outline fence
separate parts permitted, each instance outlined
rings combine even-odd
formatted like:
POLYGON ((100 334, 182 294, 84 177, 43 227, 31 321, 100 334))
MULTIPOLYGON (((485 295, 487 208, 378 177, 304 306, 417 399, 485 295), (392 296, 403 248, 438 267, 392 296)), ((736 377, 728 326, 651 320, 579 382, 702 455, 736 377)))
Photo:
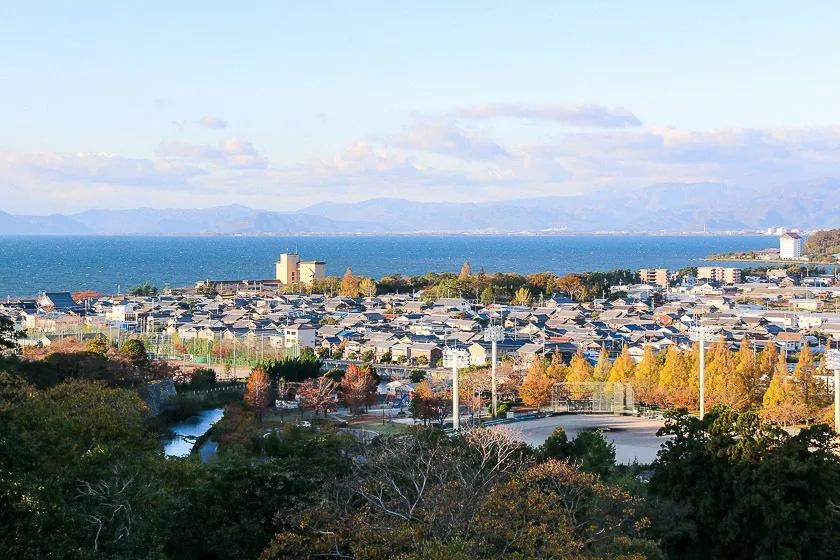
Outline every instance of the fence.
POLYGON ((555 384, 552 388, 552 409, 557 412, 632 414, 635 410, 634 392, 631 384, 625 383, 597 382, 564 382, 555 384))

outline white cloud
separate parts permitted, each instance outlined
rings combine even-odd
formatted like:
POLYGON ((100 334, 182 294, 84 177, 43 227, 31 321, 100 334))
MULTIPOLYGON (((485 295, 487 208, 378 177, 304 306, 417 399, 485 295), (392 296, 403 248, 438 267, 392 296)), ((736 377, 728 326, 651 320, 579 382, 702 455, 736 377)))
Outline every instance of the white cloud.
POLYGON ((217 129, 223 129, 227 127, 227 121, 221 117, 209 115, 205 115, 198 121, 199 125, 206 128, 217 129))
POLYGON ((490 139, 483 137, 478 132, 461 129, 454 122, 440 121, 416 121, 408 130, 401 134, 389 136, 387 140, 388 145, 399 148, 424 151, 454 157, 465 160, 489 161, 509 156, 507 152, 501 145, 490 139))
POLYGON ((156 155, 160 158, 170 161, 186 161, 231 169, 246 169, 263 168, 267 166, 265 158, 261 157, 251 143, 241 138, 235 137, 224 138, 217 146, 194 144, 177 140, 161 142, 156 151, 156 155))
POLYGON ((480 119, 503 118, 532 119, 560 122, 569 125, 587 128, 621 128, 642 126, 642 122, 631 112, 624 108, 609 108, 595 104, 571 104, 561 103, 539 104, 516 104, 496 103, 494 104, 484 104, 461 108, 454 112, 455 117, 463 119, 480 119))

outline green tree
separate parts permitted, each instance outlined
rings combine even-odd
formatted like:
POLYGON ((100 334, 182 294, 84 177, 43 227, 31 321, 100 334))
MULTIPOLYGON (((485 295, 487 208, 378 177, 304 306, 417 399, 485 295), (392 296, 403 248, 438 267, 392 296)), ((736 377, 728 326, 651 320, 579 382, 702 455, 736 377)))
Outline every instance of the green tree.
POLYGON ((494 290, 492 286, 488 286, 482 291, 480 299, 482 305, 487 306, 494 302, 495 298, 494 290))
POLYGON ((714 406, 702 421, 683 410, 668 413, 666 424, 659 434, 670 437, 663 442, 649 486, 652 498, 671 502, 671 513, 655 530, 668 557, 695 560, 711 558, 833 558, 840 544, 839 519, 829 512, 840 499, 840 464, 830 430, 824 425, 812 426, 792 435, 775 426, 763 423, 754 411, 738 414, 722 406, 714 406))
POLYGON ((16 348, 21 334, 15 328, 14 322, 10 318, 0 313, 0 350, 7 349, 12 349, 16 348))
POLYGON ((146 348, 144 343, 141 339, 133 338, 123 342, 120 348, 120 352, 133 363, 138 366, 142 366, 148 364, 148 358, 146 348))

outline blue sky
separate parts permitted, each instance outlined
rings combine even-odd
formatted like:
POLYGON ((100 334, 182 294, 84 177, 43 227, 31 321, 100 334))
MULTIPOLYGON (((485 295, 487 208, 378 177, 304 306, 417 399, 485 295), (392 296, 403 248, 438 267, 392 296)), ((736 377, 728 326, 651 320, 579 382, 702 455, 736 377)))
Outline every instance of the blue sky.
POLYGON ((70 212, 89 208, 197 207, 234 203, 288 211, 322 200, 351 201, 387 195, 419 200, 483 200, 583 193, 596 188, 631 188, 662 181, 719 181, 738 186, 771 187, 778 182, 829 176, 840 162, 840 71, 836 62, 840 4, 824 2, 246 2, 0 2, 0 211, 33 213, 70 212))

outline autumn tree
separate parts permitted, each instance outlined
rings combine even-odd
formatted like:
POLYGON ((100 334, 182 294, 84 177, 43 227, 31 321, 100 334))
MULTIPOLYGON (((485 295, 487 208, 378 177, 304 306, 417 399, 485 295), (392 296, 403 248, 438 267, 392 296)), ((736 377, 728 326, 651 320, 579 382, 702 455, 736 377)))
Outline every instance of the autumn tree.
POLYGON ((245 391, 245 399, 253 411, 256 411, 260 422, 262 422, 264 409, 268 406, 268 400, 271 383, 266 371, 262 368, 258 367, 252 370, 247 383, 245 391))
POLYGON ((629 348, 627 344, 624 344, 620 355, 614 362, 610 372, 609 382, 629 383, 633 380, 635 368, 635 365, 629 352, 629 348))
POLYGON ((325 376, 315 378, 311 378, 304 381, 300 386, 298 392, 300 399, 301 406, 304 408, 310 408, 314 410, 316 415, 321 411, 327 412, 332 408, 334 403, 333 396, 338 386, 336 382, 325 376))
POLYGON ((672 344, 669 347, 666 354, 665 361, 659 373, 659 385, 661 390, 664 394, 667 402, 679 406, 689 407, 693 401, 689 388, 690 366, 689 360, 677 346, 672 344))
POLYGON ((458 279, 464 281, 470 278, 472 274, 472 270, 469 261, 465 261, 462 266, 458 279))
POLYGON ((354 276, 350 267, 348 267, 340 284, 340 295, 342 296, 354 298, 359 297, 360 293, 360 283, 358 278, 354 276))
POLYGON ((821 396, 816 377, 816 367, 812 352, 810 350, 808 343, 806 342, 803 347, 798 356, 797 364, 793 372, 793 377, 797 388, 801 395, 801 402, 810 413, 812 413, 823 404, 819 401, 821 396))
POLYGON ((103 295, 93 290, 84 290, 72 293, 71 297, 75 302, 80 304, 86 301, 99 300, 103 295))
POLYGON ((714 343, 707 359, 706 375, 707 385, 706 395, 709 402, 723 404, 737 411, 741 411, 749 407, 750 395, 742 377, 737 374, 736 367, 737 363, 727 344, 722 340, 714 343))
POLYGON ((100 334, 87 341, 87 351, 93 353, 105 356, 110 348, 111 346, 106 336, 100 334))
POLYGON ((792 425, 802 421, 807 417, 808 411, 802 400, 801 394, 797 389, 795 382, 790 376, 784 356, 779 355, 772 379, 763 399, 763 405, 762 416, 769 421, 784 425, 792 425))
POLYGON ((526 306, 530 305, 531 299, 531 292, 527 288, 523 286, 517 290, 511 302, 513 305, 522 306, 526 306))
POLYGON ((741 383, 746 394, 747 404, 747 408, 753 407, 761 405, 764 393, 766 389, 762 380, 759 362, 749 339, 745 336, 741 342, 740 348, 737 357, 737 364, 735 372, 741 383))
POLYGON ((566 378, 566 382, 581 383, 593 381, 593 367, 582 351, 582 346, 579 346, 571 361, 568 374, 566 378))
POLYGON ((639 400, 646 403, 651 403, 656 401, 658 396, 659 376, 659 363, 651 344, 646 344, 644 350, 643 356, 641 361, 635 369, 633 379, 634 392, 639 400))
POLYGON ((368 297, 374 297, 377 293, 377 286, 376 282, 372 279, 368 277, 363 277, 359 283, 359 291, 363 296, 368 297))
POLYGON ((605 344, 602 343, 597 364, 595 366, 593 371, 592 380, 598 382, 605 382, 609 379, 610 371, 612 367, 612 362, 610 361, 608 352, 607 352, 605 344))
POLYGON ((521 399, 526 405, 540 408, 550 403, 552 395, 552 388, 555 382, 546 375, 546 364, 541 360, 535 360, 529 368, 528 372, 519 388, 519 395, 521 399))
POLYGON ((360 368, 354 364, 350 364, 347 368, 340 386, 342 399, 346 406, 354 413, 361 411, 368 402, 371 394, 375 391, 376 386, 375 381, 368 368, 360 368))
POLYGON ((570 298, 579 301, 583 296, 586 290, 586 286, 584 278, 581 274, 574 273, 570 273, 556 280, 556 286, 557 290, 566 294, 570 298))

